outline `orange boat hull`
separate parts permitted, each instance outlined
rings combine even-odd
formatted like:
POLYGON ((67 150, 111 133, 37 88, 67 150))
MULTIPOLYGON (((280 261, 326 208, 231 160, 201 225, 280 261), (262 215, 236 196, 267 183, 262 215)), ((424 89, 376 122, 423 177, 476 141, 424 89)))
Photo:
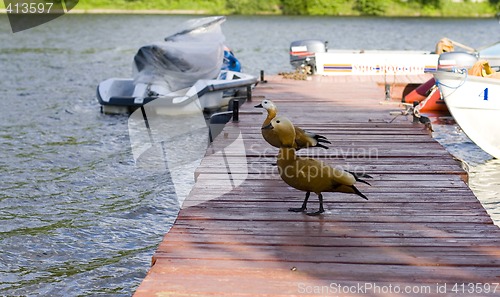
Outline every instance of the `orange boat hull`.
MULTIPOLYGON (((436 90, 429 99, 424 106, 420 110, 420 112, 426 112, 444 114, 449 114, 449 111, 446 105, 444 100, 441 98, 439 90, 436 90)), ((402 102, 407 103, 420 102, 426 99, 428 95, 430 90, 435 84, 434 77, 418 87, 403 98, 402 102)))

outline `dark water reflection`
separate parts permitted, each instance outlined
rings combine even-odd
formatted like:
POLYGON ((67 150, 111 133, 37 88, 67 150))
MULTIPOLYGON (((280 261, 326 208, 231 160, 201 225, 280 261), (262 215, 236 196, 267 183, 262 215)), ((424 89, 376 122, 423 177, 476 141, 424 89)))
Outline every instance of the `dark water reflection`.
MULTIPOLYGON (((99 81, 111 77, 130 77, 132 56, 140 45, 163 38, 174 26, 191 17, 187 16, 108 16, 70 15, 33 29, 14 34, 10 32, 6 16, 0 15, 0 250, 0 295, 61 296, 130 296, 147 272, 153 251, 175 218, 178 208, 174 187, 167 173, 136 167, 133 160, 127 126, 127 116, 101 116, 94 90, 99 81)), ((361 18, 237 17, 230 17, 223 28, 227 41, 241 61, 245 71, 255 74, 262 68, 271 74, 288 69, 288 46, 291 41, 306 38, 328 39, 332 48, 393 49, 433 49, 437 40, 444 36, 478 47, 496 40, 486 40, 500 29, 494 20, 381 19, 361 18)), ((478 166, 477 172, 490 172, 493 177, 498 173, 498 161, 486 169, 478 166)), ((492 180, 477 173, 478 184, 492 185, 492 180)), ((193 182, 188 178, 185 185, 188 190, 193 182)))

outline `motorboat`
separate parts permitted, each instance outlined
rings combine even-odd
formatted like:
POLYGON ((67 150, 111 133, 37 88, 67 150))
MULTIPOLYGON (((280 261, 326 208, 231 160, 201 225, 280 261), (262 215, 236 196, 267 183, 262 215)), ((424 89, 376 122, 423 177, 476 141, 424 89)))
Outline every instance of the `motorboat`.
POLYGON ((460 71, 458 70, 454 72, 438 71, 433 73, 437 85, 441 94, 444 99, 449 110, 456 122, 468 137, 477 145, 486 152, 496 158, 500 158, 500 131, 498 127, 500 116, 500 80, 495 78, 469 75, 467 71, 460 71))
POLYGON ((487 59, 492 67, 496 68, 500 67, 500 42, 476 49, 445 37, 439 40, 434 51, 402 50, 387 50, 329 49, 327 41, 310 39, 293 41, 290 45, 290 62, 294 69, 298 69, 308 74, 329 75, 417 75, 435 71, 440 67, 441 54, 453 52, 473 54, 476 58, 487 59))
POLYGON ((141 92, 137 93, 138 85, 135 84, 133 79, 127 78, 111 78, 104 81, 99 84, 97 92, 97 97, 102 108, 102 112, 106 114, 115 114, 130 113, 138 108, 154 101, 155 110, 158 114, 171 115, 175 115, 190 114, 199 112, 212 113, 229 106, 231 101, 236 98, 245 100, 251 91, 249 88, 257 82, 257 77, 239 72, 227 70, 222 70, 215 79, 201 79, 195 82, 193 86, 175 91, 169 91, 161 89, 154 85, 141 85, 141 92))
POLYGON ((290 63, 296 69, 304 69, 306 73, 310 74, 325 75, 397 75, 420 74, 437 69, 439 55, 428 51, 394 50, 346 50, 328 49, 328 42, 324 42, 319 40, 299 40, 291 43, 290 48, 290 63))
MULTIPOLYGON (((402 97, 402 103, 418 104, 413 108, 420 113, 427 113, 445 115, 449 114, 448 108, 436 84, 434 77, 433 77, 402 97)), ((452 72, 469 70, 475 66, 481 57, 481 61, 483 61, 485 56, 493 59, 493 66, 488 62, 488 67, 494 72, 493 68, 498 68, 498 55, 493 53, 492 51, 489 51, 490 55, 486 55, 487 52, 478 51, 471 49, 471 52, 452 51, 441 53, 438 60, 438 71, 450 71, 452 72)))
POLYGON ((97 99, 101 105, 101 111, 108 114, 125 113, 131 113, 138 108, 154 102, 155 112, 159 114, 172 115, 191 114, 199 112, 212 113, 225 108, 233 98, 237 97, 244 100, 258 79, 254 76, 240 72, 241 65, 234 55, 224 44, 225 39, 220 27, 225 20, 224 16, 218 16, 191 20, 182 25, 175 33, 161 41, 141 47, 133 58, 133 78, 110 78, 103 81, 97 86, 97 99))

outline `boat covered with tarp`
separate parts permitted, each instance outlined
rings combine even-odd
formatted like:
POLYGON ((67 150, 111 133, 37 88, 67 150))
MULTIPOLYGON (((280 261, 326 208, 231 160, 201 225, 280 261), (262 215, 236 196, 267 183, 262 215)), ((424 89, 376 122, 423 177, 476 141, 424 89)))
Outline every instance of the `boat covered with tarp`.
POLYGON ((97 98, 102 107, 103 113, 129 113, 142 106, 154 101, 158 112, 166 114, 177 114, 194 113, 201 110, 211 112, 224 108, 234 96, 246 97, 240 93, 248 92, 250 87, 257 82, 257 77, 241 72, 241 65, 232 52, 224 44, 225 38, 220 27, 226 18, 222 16, 193 19, 186 22, 173 34, 160 41, 143 46, 138 50, 133 59, 133 78, 110 78, 103 81, 97 86, 97 98))

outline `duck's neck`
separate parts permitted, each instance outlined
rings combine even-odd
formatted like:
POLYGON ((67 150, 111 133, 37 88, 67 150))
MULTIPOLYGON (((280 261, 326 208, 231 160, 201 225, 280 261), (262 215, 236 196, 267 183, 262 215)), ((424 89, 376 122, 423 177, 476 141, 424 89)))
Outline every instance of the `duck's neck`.
POLYGON ((276 108, 272 108, 267 110, 267 116, 263 124, 263 126, 266 126, 270 124, 272 119, 276 117, 277 113, 277 112, 276 108))
POLYGON ((294 148, 286 147, 281 147, 279 151, 278 158, 278 162, 282 162, 291 161, 296 159, 296 151, 294 148))

